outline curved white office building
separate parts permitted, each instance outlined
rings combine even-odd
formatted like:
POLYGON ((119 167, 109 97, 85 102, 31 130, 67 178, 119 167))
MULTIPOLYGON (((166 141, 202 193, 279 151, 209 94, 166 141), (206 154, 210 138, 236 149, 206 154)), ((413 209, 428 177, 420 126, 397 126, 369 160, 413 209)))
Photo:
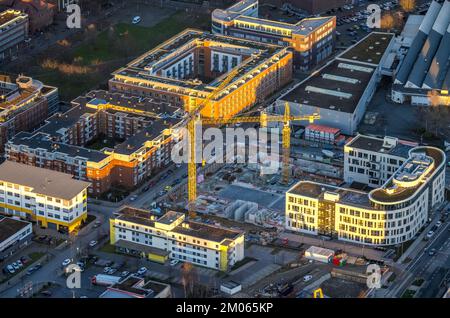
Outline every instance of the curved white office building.
POLYGON ((409 152, 409 157, 382 186, 369 192, 360 191, 307 181, 301 181, 288 191, 286 197, 286 228, 295 231, 320 235, 326 235, 343 240, 370 245, 392 245, 404 242, 413 238, 423 226, 427 220, 429 211, 444 200, 445 182, 445 154, 442 150, 432 147, 414 147, 409 152))

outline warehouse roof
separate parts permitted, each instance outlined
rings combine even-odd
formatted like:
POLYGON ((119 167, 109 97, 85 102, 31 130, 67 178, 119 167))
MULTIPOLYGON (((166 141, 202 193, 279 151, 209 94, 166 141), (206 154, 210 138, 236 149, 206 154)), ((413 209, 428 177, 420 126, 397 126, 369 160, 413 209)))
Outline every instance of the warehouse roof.
POLYGON ((7 217, 4 217, 0 216, 0 243, 1 243, 15 234, 19 231, 26 227, 30 225, 31 223, 24 221, 11 218, 7 217))
POLYGON ((340 60, 335 60, 314 74, 293 89, 281 98, 283 100, 331 110, 341 112, 350 113, 354 112, 376 68, 361 65, 340 60))
POLYGON ((90 185, 90 183, 73 179, 71 175, 51 170, 18 163, 10 161, 6 161, 0 165, 0 180, 2 181, 20 185, 32 188, 32 192, 66 200, 71 200, 90 185))
POLYGON ((449 61, 450 51, 450 26, 449 26, 441 41, 439 46, 430 66, 422 87, 440 89, 444 82, 446 73, 449 68, 450 60, 449 61))
POLYGON ((338 58, 345 59, 357 62, 366 63, 371 64, 375 66, 379 64, 387 48, 394 36, 395 35, 391 33, 377 32, 370 32, 366 37, 361 40, 355 45, 351 47, 341 54, 338 58))
POLYGON ((354 46, 349 49, 296 86, 285 95, 280 98, 280 100, 292 102, 339 112, 354 113, 373 75, 377 66, 380 61, 393 37, 392 33, 372 32, 354 46))

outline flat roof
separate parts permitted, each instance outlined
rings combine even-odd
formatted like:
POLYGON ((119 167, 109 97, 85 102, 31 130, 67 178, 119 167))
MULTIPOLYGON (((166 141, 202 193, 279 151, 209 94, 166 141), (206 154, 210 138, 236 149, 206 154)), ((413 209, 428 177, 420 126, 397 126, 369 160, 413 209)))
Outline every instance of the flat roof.
MULTIPOLYGON (((220 243, 225 240, 234 240, 244 233, 243 232, 219 227, 192 221, 183 221, 182 223, 171 230, 172 232, 208 240, 220 243), (184 224, 188 226, 183 226, 184 224)), ((167 213, 161 217, 156 216, 149 211, 135 208, 127 206, 120 210, 118 213, 117 219, 126 221, 151 227, 155 227, 155 222, 173 222, 173 218, 183 215, 183 213, 173 211, 169 211, 170 215, 166 216, 167 213)))
POLYGON ((24 19, 28 15, 19 11, 13 10, 4 10, 6 11, 0 12, 0 27, 1 27, 5 24, 13 20, 18 17, 23 17, 24 19))
POLYGON ((89 182, 73 179, 71 175, 51 170, 18 163, 10 161, 6 161, 0 165, 0 181, 7 182, 29 187, 33 189, 32 192, 66 200, 70 200, 72 199, 85 189, 90 186, 89 182))
POLYGON ((364 38, 341 54, 339 58, 353 61, 358 62, 367 63, 375 65, 379 64, 383 56, 391 41, 395 35, 391 33, 375 32, 371 32, 364 38))
POLYGON ((24 221, 11 218, 7 217, 4 217, 0 216, 0 243, 4 241, 12 236, 17 233, 17 232, 30 225, 31 223, 24 221))
MULTIPOLYGON (((230 49, 236 50, 235 54, 245 55, 245 49, 250 57, 236 66, 233 70, 237 70, 236 74, 227 87, 235 84, 241 80, 245 82, 249 80, 244 76, 252 73, 255 68, 261 67, 266 64, 268 65, 273 64, 272 59, 278 54, 286 55, 291 54, 286 47, 244 39, 212 34, 208 32, 192 29, 186 29, 153 49, 145 53, 131 62, 125 67, 121 68, 113 73, 114 77, 109 81, 116 81, 120 82, 124 80, 122 77, 129 78, 135 78, 141 80, 140 86, 146 87, 156 87, 161 90, 168 90, 163 84, 177 86, 181 89, 185 89, 197 91, 197 93, 203 93, 207 94, 213 91, 216 86, 220 85, 223 77, 226 77, 229 72, 225 73, 208 83, 204 83, 200 81, 177 79, 151 74, 150 69, 154 64, 164 59, 171 59, 176 60, 180 58, 180 54, 184 51, 193 49, 198 46, 202 46, 207 45, 212 46, 216 43, 219 50, 230 49)), ((177 93, 184 94, 189 93, 181 90, 177 93)), ((222 97, 222 94, 217 94, 216 100, 222 97)))
POLYGON ((339 112, 352 113, 354 112, 375 70, 375 67, 366 67, 360 68, 360 65, 339 60, 333 60, 333 61, 301 83, 285 95, 280 98, 282 100, 330 110, 339 112), (346 81, 339 80, 344 77, 349 80, 346 81), (338 78, 333 76, 340 76, 338 78))
POLYGON ((395 146, 390 148, 388 147, 384 147, 384 139, 370 136, 362 135, 358 135, 345 145, 354 148, 366 150, 380 153, 384 153, 405 158, 408 158, 409 154, 409 150, 413 148, 419 144, 410 143, 408 144, 402 140, 398 140, 395 146))
POLYGON ((337 187, 325 184, 309 181, 301 181, 288 190, 288 193, 313 198, 311 199, 323 200, 326 192, 336 193, 339 194, 339 203, 345 203, 351 205, 366 207, 371 207, 370 200, 369 202, 368 194, 365 192, 339 187, 337 187))
POLYGON ((369 82, 389 44, 394 35, 390 33, 372 32, 353 46, 347 49, 347 50, 293 88, 286 94, 280 97, 281 100, 339 112, 354 113, 358 104, 366 89, 369 82))
MULTIPOLYGON (((401 201, 406 199, 414 195, 423 184, 423 182, 421 182, 415 186, 411 187, 406 187, 396 186, 394 193, 388 193, 388 189, 394 186, 394 179, 397 175, 403 171, 396 171, 396 173, 380 188, 370 191, 370 197, 374 200, 389 203, 401 201)), ((445 159, 445 154, 440 150, 436 148, 424 146, 420 146, 422 147, 417 147, 412 150, 412 154, 417 154, 423 152, 427 156, 434 160, 434 164, 432 169, 424 176, 426 178, 432 175, 435 171, 438 166, 440 166, 445 159)), ((413 161, 415 159, 411 157, 404 163, 407 164, 413 161)))
POLYGON ((138 277, 132 275, 120 282, 108 287, 107 292, 102 294, 102 298, 132 298, 134 294, 138 297, 154 297, 166 289, 169 285, 150 280, 146 282, 144 278, 138 277))
POLYGON ((156 220, 158 221, 156 222, 166 224, 168 225, 171 224, 182 217, 184 217, 184 213, 177 212, 173 211, 169 211, 165 214, 156 220))

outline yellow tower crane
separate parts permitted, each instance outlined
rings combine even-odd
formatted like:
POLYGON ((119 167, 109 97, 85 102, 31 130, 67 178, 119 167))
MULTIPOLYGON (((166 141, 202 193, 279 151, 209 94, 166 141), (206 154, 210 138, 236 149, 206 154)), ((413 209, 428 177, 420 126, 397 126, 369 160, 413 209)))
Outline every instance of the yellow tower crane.
MULTIPOLYGON (((284 184, 288 184, 290 175, 289 171, 290 149, 290 140, 291 130, 290 125, 291 121, 300 121, 307 120, 311 123, 320 118, 320 114, 316 113, 310 115, 298 116, 292 116, 290 113, 290 106, 286 102, 284 115, 269 115, 265 112, 261 112, 260 116, 245 116, 229 118, 201 118, 202 125, 217 125, 243 123, 260 123, 261 127, 267 127, 268 122, 283 122, 282 136, 283 156, 282 177, 282 181, 284 184)), ((189 197, 190 215, 192 218, 195 214, 191 207, 196 198, 196 192, 197 188, 196 181, 196 170, 189 168, 188 173, 189 181, 193 180, 189 185, 189 197)), ((198 145, 193 142, 191 137, 190 144, 191 156, 191 160, 195 154, 191 153, 198 145)))
POLYGON ((307 120, 311 123, 320 118, 318 113, 302 116, 291 116, 289 104, 285 103, 285 110, 284 115, 269 115, 263 112, 258 116, 254 116, 250 117, 246 116, 229 118, 201 118, 201 112, 231 81, 238 73, 239 69, 235 69, 228 74, 221 82, 200 104, 189 107, 189 113, 187 119, 187 128, 189 136, 189 149, 188 172, 188 195, 189 215, 194 218, 195 212, 193 209, 193 204, 197 197, 197 165, 196 150, 199 145, 196 144, 196 125, 198 121, 205 125, 218 125, 238 123, 252 123, 259 122, 262 127, 267 127, 267 122, 283 122, 282 138, 283 152, 283 167, 282 180, 286 185, 289 181, 290 140, 291 129, 290 126, 290 121, 298 121, 307 120))
POLYGON ((187 128, 189 135, 189 149, 188 172, 188 195, 189 209, 192 213, 191 204, 196 200, 197 196, 197 177, 196 154, 196 141, 195 143, 196 135, 196 122, 200 119, 200 115, 202 111, 231 81, 237 74, 240 68, 236 68, 236 69, 230 72, 222 81, 200 104, 191 106, 189 108, 189 113, 188 117, 187 128))

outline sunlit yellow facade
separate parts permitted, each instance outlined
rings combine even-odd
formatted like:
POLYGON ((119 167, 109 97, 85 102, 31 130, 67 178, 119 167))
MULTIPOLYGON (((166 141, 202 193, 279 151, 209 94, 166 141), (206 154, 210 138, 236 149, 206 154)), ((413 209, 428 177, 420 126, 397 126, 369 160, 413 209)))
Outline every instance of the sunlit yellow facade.
POLYGON ((286 228, 293 231, 335 237, 339 239, 371 245, 392 245, 404 242, 413 238, 423 226, 427 220, 429 211, 435 206, 443 202, 445 187, 445 155, 441 150, 431 147, 417 147, 410 150, 410 157, 385 183, 382 187, 374 189, 368 193, 356 190, 307 181, 301 181, 290 189, 286 195, 286 228))

